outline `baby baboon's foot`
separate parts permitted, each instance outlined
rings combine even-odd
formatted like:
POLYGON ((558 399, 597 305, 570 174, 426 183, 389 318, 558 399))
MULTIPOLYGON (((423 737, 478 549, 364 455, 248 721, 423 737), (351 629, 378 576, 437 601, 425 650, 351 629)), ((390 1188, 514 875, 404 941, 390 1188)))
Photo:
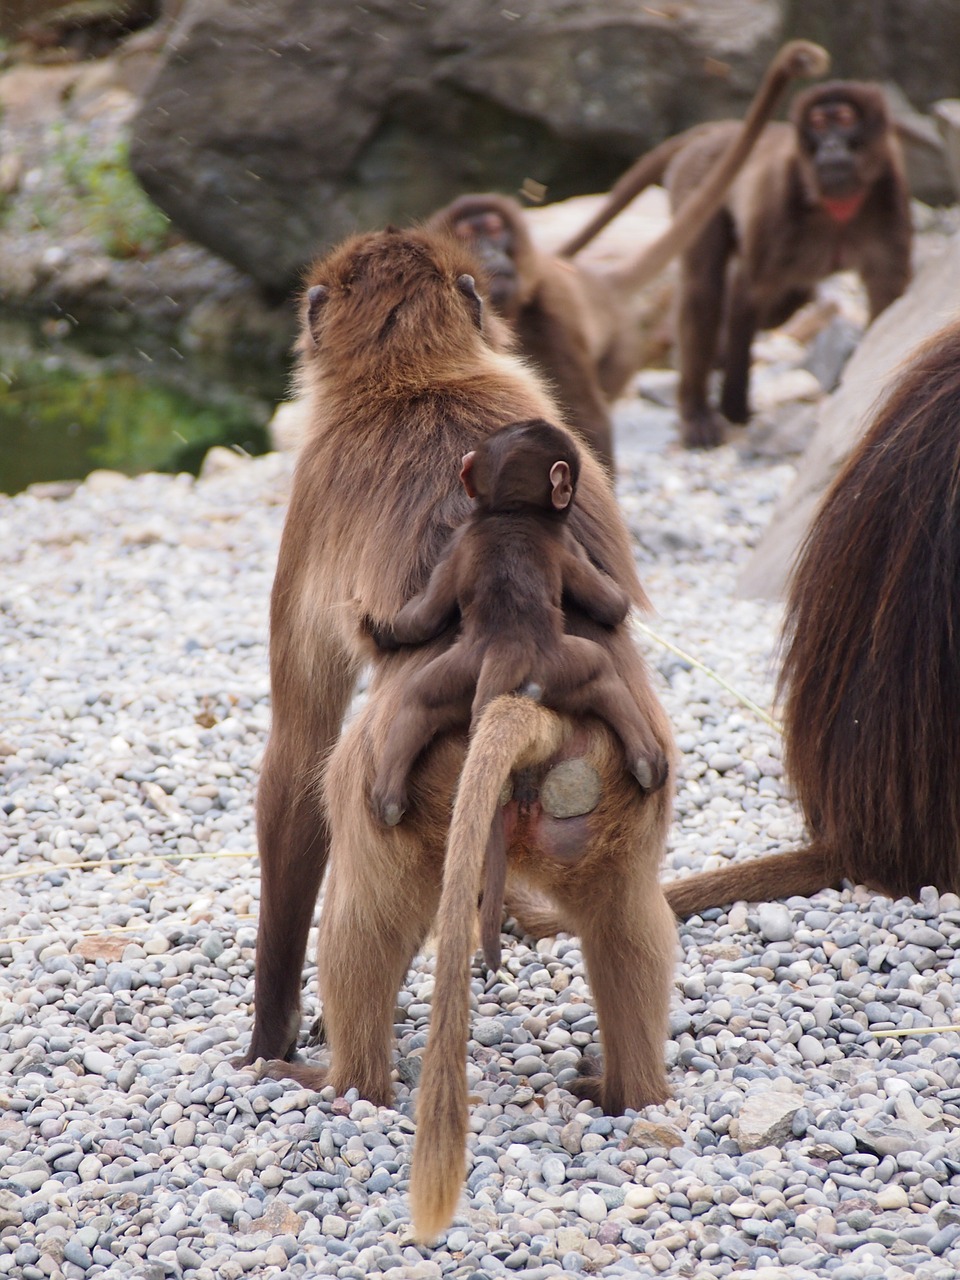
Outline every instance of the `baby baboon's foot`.
POLYGON ((654 792, 660 789, 666 782, 669 775, 669 766, 666 756, 661 752, 657 751, 652 753, 643 753, 637 757, 631 769, 641 788, 646 792, 654 792))
POLYGON ((406 810, 406 796, 402 791, 382 789, 374 785, 371 796, 371 803, 374 813, 382 824, 389 827, 397 826, 401 822, 406 810))

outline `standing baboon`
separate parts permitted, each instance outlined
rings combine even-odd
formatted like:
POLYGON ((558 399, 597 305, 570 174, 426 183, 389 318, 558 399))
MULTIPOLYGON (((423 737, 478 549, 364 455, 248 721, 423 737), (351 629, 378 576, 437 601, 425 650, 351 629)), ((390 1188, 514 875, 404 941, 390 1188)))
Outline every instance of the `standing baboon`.
MULTIPOLYGON (((389 231, 352 238, 312 269, 305 297, 301 373, 314 424, 299 458, 271 602, 272 729, 263 765, 258 805, 262 898, 256 965, 255 1022, 248 1058, 285 1059, 272 1067, 313 1087, 328 1083, 385 1105, 392 1099, 390 1050, 396 991, 438 908, 453 794, 464 763, 465 731, 436 737, 411 775, 409 818, 387 829, 371 813, 370 789, 381 745, 410 680, 452 642, 449 632, 420 647, 378 654, 360 619, 386 627, 427 581, 449 537, 468 515, 469 500, 456 478, 460 460, 492 432, 519 419, 559 420, 559 409, 524 364, 499 349, 496 317, 486 317, 470 272, 473 259, 455 238, 426 231, 389 231), (328 1069, 293 1062, 299 1021, 299 986, 306 937, 324 868, 327 874, 317 959, 331 1061, 328 1069), (367 704, 338 740, 341 722, 362 663, 371 656, 375 665, 367 704)), ((482 716, 483 734, 494 738, 497 759, 481 775, 522 769, 504 813, 510 872, 549 892, 568 926, 580 935, 605 1049, 603 1072, 574 1082, 578 1091, 614 1113, 665 1098, 664 1050, 675 928, 657 879, 670 810, 669 788, 645 794, 624 770, 622 746, 601 719, 570 720, 522 697, 496 700, 482 716), (597 793, 578 808, 549 812, 541 787, 556 765, 573 757, 598 780, 597 793)), ((591 561, 641 607, 645 604, 626 529, 600 464, 585 452, 569 528, 591 561)), ((572 602, 564 617, 569 634, 595 640, 609 655, 668 761, 672 756, 671 731, 626 626, 602 627, 572 602)), ((447 1180, 418 1210, 418 1232, 431 1235, 449 1219, 460 1186, 447 1180)), ((445 1133, 444 1151, 458 1150, 462 1170, 466 1092, 445 1133)), ((459 940, 468 940, 476 912, 479 880, 459 940)), ((463 1073, 464 1024, 456 1069, 463 1073)))

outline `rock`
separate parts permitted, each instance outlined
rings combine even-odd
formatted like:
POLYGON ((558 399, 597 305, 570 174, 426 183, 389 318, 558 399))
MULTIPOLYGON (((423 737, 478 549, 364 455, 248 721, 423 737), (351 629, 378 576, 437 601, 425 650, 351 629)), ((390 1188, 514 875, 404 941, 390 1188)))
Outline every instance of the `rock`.
POLYGON ((774 1090, 770 1090, 745 1099, 738 1116, 731 1122, 730 1133, 738 1139, 742 1151, 752 1151, 772 1145, 780 1147, 792 1137, 793 1118, 802 1107, 802 1099, 774 1090))
POLYGON ((268 431, 273 448, 279 450, 292 452, 298 449, 306 434, 309 423, 308 405, 304 398, 282 402, 278 404, 268 425, 268 431))
POLYGON ((120 472, 106 469, 99 469, 89 472, 84 481, 84 487, 94 494, 101 495, 107 495, 119 492, 125 489, 130 482, 130 478, 120 472))
POLYGON ((227 475, 243 467, 248 459, 243 454, 222 446, 213 446, 207 451, 200 469, 200 478, 207 479, 217 476, 227 475))
POLYGON ((825 491, 864 429, 879 395, 887 394, 892 384, 891 375, 905 360, 907 353, 942 326, 955 309, 955 282, 960 274, 960 235, 955 235, 942 254, 929 261, 902 297, 895 302, 871 325, 845 370, 839 389, 822 404, 817 430, 798 466, 796 479, 779 503, 738 583, 738 595, 774 600, 781 594, 789 567, 825 491))
POLYGON ((866 1126, 853 1130, 859 1147, 881 1156, 890 1155, 895 1156, 907 1151, 914 1152, 925 1152, 935 1140, 930 1134, 901 1121, 884 1117, 882 1121, 871 1122, 866 1126))
POLYGON ((790 369, 762 378, 758 378, 756 389, 753 395, 753 408, 758 413, 771 413, 786 404, 792 405, 798 402, 818 400, 823 392, 820 383, 814 374, 803 368, 790 369))
POLYGON ((607 1215, 607 1207, 601 1196, 594 1192, 587 1190, 581 1194, 578 1204, 579 1215, 588 1222, 597 1223, 604 1221, 607 1215))
POLYGON ((905 1189, 897 1184, 882 1189, 877 1196, 877 1207, 884 1210, 892 1210, 906 1208, 909 1203, 909 1198, 905 1189))
POLYGON ((284 1235, 298 1236, 302 1227, 303 1220, 300 1214, 296 1213, 291 1207, 280 1200, 273 1200, 268 1206, 258 1221, 259 1228, 270 1233, 274 1237, 284 1235))
POLYGON ((793 936, 794 928, 792 918, 788 909, 780 903, 763 903, 758 910, 758 926, 761 937, 768 942, 781 942, 789 940, 793 936))
POLYGON ((633 1147, 661 1147, 669 1149, 683 1146, 683 1136, 677 1129, 670 1125, 638 1118, 632 1125, 626 1139, 621 1144, 624 1150, 633 1147))
POLYGON ((229 1186, 217 1186, 201 1195, 199 1204, 203 1211, 217 1216, 228 1222, 232 1222, 235 1216, 241 1209, 243 1205, 243 1196, 239 1190, 229 1186))
POLYGON ((862 339, 862 332, 849 318, 838 315, 814 337, 804 368, 813 375, 822 391, 833 392, 839 384, 844 368, 862 339))
POLYGON ((122 957, 125 950, 130 944, 131 938, 120 935, 97 934, 83 937, 77 940, 72 949, 73 953, 89 961, 100 959, 110 962, 119 961, 122 957))

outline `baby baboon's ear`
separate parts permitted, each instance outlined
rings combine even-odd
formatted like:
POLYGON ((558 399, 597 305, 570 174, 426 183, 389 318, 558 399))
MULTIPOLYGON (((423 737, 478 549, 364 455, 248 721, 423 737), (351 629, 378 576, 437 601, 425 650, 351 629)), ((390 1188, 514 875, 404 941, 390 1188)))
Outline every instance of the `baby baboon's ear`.
POLYGON ((551 494, 551 503, 555 510, 562 510, 568 507, 573 497, 573 485, 569 463, 559 460, 552 465, 550 470, 551 494))

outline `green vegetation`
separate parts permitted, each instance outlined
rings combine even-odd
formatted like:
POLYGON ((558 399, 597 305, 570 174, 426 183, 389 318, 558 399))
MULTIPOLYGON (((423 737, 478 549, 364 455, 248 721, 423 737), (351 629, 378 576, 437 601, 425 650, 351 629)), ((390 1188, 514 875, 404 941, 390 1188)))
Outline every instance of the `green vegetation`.
MULTIPOLYGON (((70 136, 62 127, 53 157, 77 199, 86 227, 109 255, 118 258, 141 256, 161 250, 169 239, 171 223, 166 215, 149 200, 130 170, 127 141, 121 140, 98 152, 86 136, 70 136)), ((36 209, 39 225, 47 225, 42 212, 36 209)))
POLYGON ((199 401, 177 387, 148 381, 133 372, 106 368, 88 375, 65 367, 51 367, 51 359, 5 359, 0 367, 0 492, 13 493, 38 480, 79 479, 100 466, 132 474, 147 470, 196 472, 208 447, 215 444, 232 444, 253 455, 267 451, 267 434, 251 407, 239 401, 213 405, 199 401))

